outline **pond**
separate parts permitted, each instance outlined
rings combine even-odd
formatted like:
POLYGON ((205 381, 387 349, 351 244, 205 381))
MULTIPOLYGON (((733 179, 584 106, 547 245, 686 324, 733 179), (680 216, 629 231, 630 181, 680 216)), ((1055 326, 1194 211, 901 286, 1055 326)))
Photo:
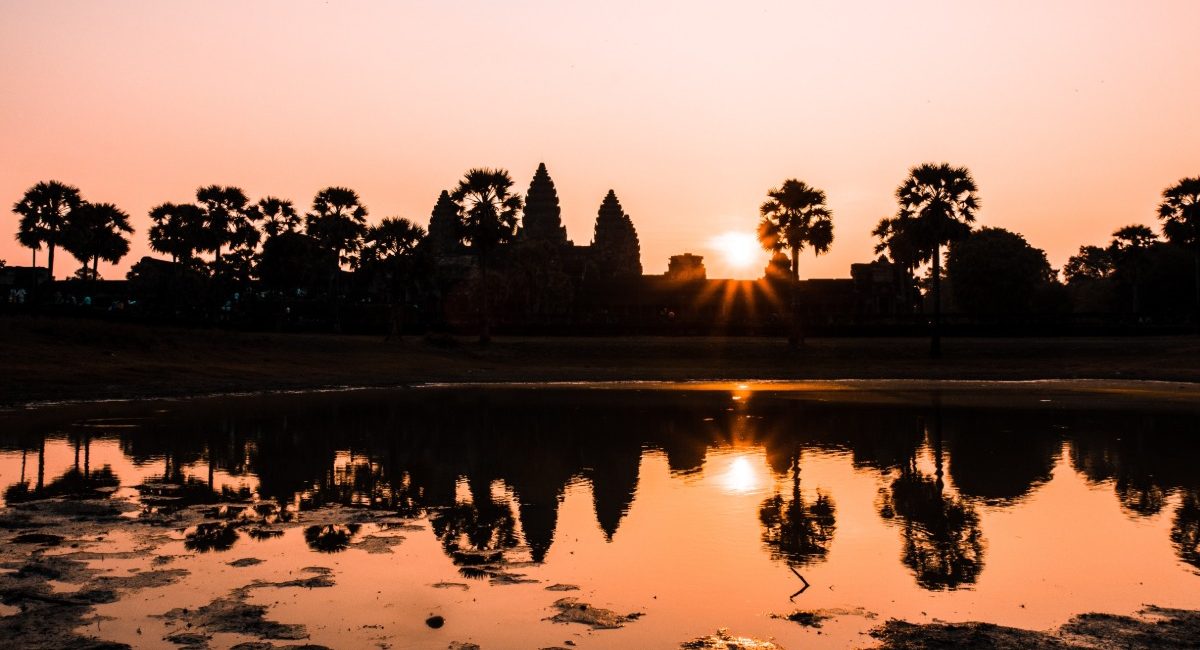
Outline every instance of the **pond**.
POLYGON ((892 617, 915 622, 982 621, 1033 629, 1053 629, 1081 612, 1132 613, 1147 605, 1200 610, 1200 404, 1183 399, 1157 401, 1028 385, 1004 389, 727 384, 440 387, 65 405, 0 413, 0 561, 0 632, 54 645, 94 638, 142 647, 258 644, 401 648, 674 647, 721 630, 790 647, 870 646, 869 631, 892 617))

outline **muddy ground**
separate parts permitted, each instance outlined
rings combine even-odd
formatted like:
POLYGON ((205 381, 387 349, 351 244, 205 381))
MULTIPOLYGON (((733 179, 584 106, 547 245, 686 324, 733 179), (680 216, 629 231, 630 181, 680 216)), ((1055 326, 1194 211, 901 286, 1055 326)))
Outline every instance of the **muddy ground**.
POLYGON ((811 338, 799 351, 790 351, 784 339, 741 337, 501 337, 483 347, 470 338, 429 340, 417 337, 386 343, 382 337, 231 332, 219 330, 191 330, 71 319, 0 317, 0 405, 40 401, 174 396, 346 386, 397 386, 426 382, 816 379, 962 379, 985 380, 1074 379, 1200 381, 1200 337, 947 338, 942 360, 928 359, 928 341, 921 338, 811 338))

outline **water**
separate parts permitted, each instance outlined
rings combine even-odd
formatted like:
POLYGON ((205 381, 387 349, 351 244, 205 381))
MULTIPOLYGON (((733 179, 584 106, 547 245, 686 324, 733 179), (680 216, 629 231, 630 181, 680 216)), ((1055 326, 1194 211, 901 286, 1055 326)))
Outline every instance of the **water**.
MULTIPOLYGON (((132 504, 119 520, 75 523, 62 528, 78 544, 46 548, 44 554, 79 554, 104 575, 128 576, 162 567, 187 571, 176 583, 133 590, 94 609, 103 618, 86 633, 152 648, 184 625, 161 615, 174 607, 197 608, 253 584, 312 578, 324 568, 333 586, 253 586, 243 592, 246 603, 266 605, 269 620, 305 626, 310 642, 336 647, 446 647, 450 641, 475 642, 486 648, 561 646, 569 640, 581 647, 671 647, 722 628, 795 648, 869 645, 867 631, 892 616, 916 622, 980 620, 1035 629, 1054 628, 1080 612, 1132 613, 1145 604, 1200 609, 1200 404, 1054 391, 1037 385, 1001 391, 793 390, 789 386, 720 384, 668 389, 662 387, 438 388, 65 406, 0 415, 0 482, 6 503, 20 509, 48 497, 87 498, 132 504), (638 618, 610 631, 548 621, 564 596, 638 618), (816 629, 777 617, 799 610, 830 616, 816 629), (424 619, 443 615, 446 626, 431 630, 424 619)), ((210 630, 215 647, 258 638, 255 634, 210 630)))

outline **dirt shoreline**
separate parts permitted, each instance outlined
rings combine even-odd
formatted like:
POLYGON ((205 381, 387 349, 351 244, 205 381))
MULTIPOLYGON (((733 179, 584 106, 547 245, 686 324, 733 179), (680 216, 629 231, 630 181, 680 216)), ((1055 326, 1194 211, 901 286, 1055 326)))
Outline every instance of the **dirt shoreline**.
POLYGON ((1200 386, 1200 337, 946 339, 944 359, 927 359, 927 340, 916 338, 810 339, 800 351, 791 351, 781 339, 700 337, 558 338, 500 338, 484 348, 467 337, 456 339, 409 338, 390 342, 377 337, 316 334, 283 334, 196 330, 65 319, 0 317, 0 404, 9 406, 61 401, 163 398, 274 391, 401 387, 437 383, 473 384, 567 382, 653 382, 922 380, 946 387, 945 381, 1003 382, 1105 380, 1124 391, 1148 381, 1200 386))

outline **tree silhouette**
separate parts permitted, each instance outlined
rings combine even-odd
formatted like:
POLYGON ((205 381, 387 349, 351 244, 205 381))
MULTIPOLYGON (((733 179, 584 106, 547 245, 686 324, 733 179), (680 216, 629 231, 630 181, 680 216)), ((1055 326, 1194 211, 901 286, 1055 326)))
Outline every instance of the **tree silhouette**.
POLYGON ((1078 254, 1069 258, 1063 269, 1063 275, 1068 282, 1087 280, 1100 280, 1110 277, 1114 270, 1112 257, 1110 249, 1096 246, 1081 246, 1078 254))
POLYGON ((353 267, 358 264, 358 253, 362 247, 367 228, 366 224, 367 208, 363 206, 356 192, 345 187, 329 187, 322 190, 314 197, 311 210, 305 217, 307 235, 315 240, 322 255, 328 279, 327 285, 333 312, 334 329, 340 331, 341 320, 339 280, 343 264, 353 267))
POLYGON ((975 182, 966 167, 953 167, 945 163, 920 165, 911 169, 909 176, 897 189, 899 230, 912 239, 919 261, 932 260, 932 294, 934 314, 930 350, 932 358, 941 356, 940 322, 941 318, 941 246, 964 237, 968 234, 979 204, 975 182))
POLYGON ((262 227, 269 239, 285 232, 295 232, 302 222, 300 215, 296 211, 292 201, 269 196, 259 200, 255 207, 258 216, 263 222, 262 227))
POLYGON ((255 271, 265 286, 279 292, 294 292, 301 289, 317 286, 326 278, 328 265, 322 263, 327 252, 312 237, 297 231, 285 230, 269 237, 263 244, 255 271))
POLYGON ((45 244, 48 249, 48 272, 52 281, 54 277, 54 262, 56 249, 60 242, 61 234, 71 213, 83 203, 78 188, 54 180, 38 183, 26 191, 21 200, 14 204, 13 211, 22 217, 18 239, 23 245, 36 249, 41 247, 32 244, 45 244))
POLYGON ((947 255, 946 274, 951 283, 954 303, 969 314, 1003 314, 1028 312, 1034 307, 1036 296, 1040 290, 1057 280, 1043 250, 1030 246, 1021 235, 999 228, 984 228, 969 234, 953 243, 947 255))
POLYGON ((222 252, 225 247, 253 247, 258 244, 259 234, 253 223, 259 216, 240 187, 211 185, 197 189, 196 199, 203 215, 204 230, 202 246, 200 250, 213 253, 214 269, 219 271, 223 264, 222 252))
POLYGON ((803 341, 798 311, 799 273, 799 256, 806 247, 811 248, 816 256, 828 252, 833 240, 832 213, 825 204, 826 196, 824 192, 796 179, 788 179, 779 187, 768 191, 769 200, 763 203, 760 208, 762 218, 758 227, 758 239, 765 250, 773 252, 783 252, 789 255, 791 283, 789 344, 794 348, 803 341))
POLYGON ((428 237, 431 248, 435 255, 455 254, 461 252, 463 248, 463 225, 459 207, 451 197, 448 191, 443 190, 440 194, 431 214, 428 232, 428 237))
POLYGON ((129 242, 125 235, 134 232, 129 223, 129 215, 110 203, 84 203, 70 213, 62 234, 62 246, 82 263, 85 274, 90 261, 92 279, 98 279, 98 261, 102 259, 113 264, 117 263, 129 252, 129 242))
POLYGON ((790 262, 788 256, 781 252, 776 252, 771 257, 764 268, 764 278, 768 280, 776 280, 781 281, 790 279, 790 262))
POLYGON ((517 231, 517 214, 522 206, 521 197, 511 193, 513 182, 508 172, 502 169, 475 168, 468 171, 450 196, 458 206, 462 221, 462 232, 478 262, 480 277, 479 308, 480 322, 480 343, 487 343, 490 339, 490 325, 488 275, 488 261, 496 248, 511 241, 517 231))
POLYGON ((150 246, 152 250, 171 256, 173 262, 181 263, 187 266, 192 266, 197 252, 202 249, 205 228, 203 211, 197 205, 165 203, 152 208, 149 215, 153 223, 149 231, 150 246))
POLYGON ((898 217, 883 217, 872 231, 873 236, 880 240, 875 247, 875 253, 886 253, 891 261, 904 271, 904 295, 907 305, 912 306, 919 302, 915 294, 916 288, 915 279, 917 267, 920 263, 920 255, 909 220, 905 220, 898 217))
POLYGON ((1191 249, 1194 257, 1195 273, 1194 280, 1195 304, 1194 304, 1196 324, 1200 329, 1200 177, 1183 178, 1177 183, 1162 192, 1163 200, 1159 207, 1159 216, 1163 223, 1163 233, 1170 242, 1191 249))
POLYGON ((314 197, 311 210, 305 217, 307 233, 329 252, 335 270, 343 265, 353 266, 357 261, 357 254, 361 249, 367 229, 366 225, 367 209, 361 202, 356 192, 348 188, 340 187, 329 187, 322 190, 314 197))
POLYGON ((603 200, 598 212, 592 245, 592 269, 600 279, 620 279, 640 276, 642 272, 640 257, 640 242, 635 228, 630 217, 625 213, 614 192, 611 188, 603 200))
POLYGON ((426 236, 425 230, 407 219, 393 217, 384 219, 381 223, 368 229, 365 239, 366 243, 362 258, 362 264, 383 286, 383 291, 387 298, 390 315, 389 337, 400 337, 403 331, 404 307, 409 303, 409 295, 413 287, 418 248, 426 236))
POLYGON ((1141 286, 1148 260, 1149 249, 1159 240, 1151 229, 1143 225, 1130 225, 1115 231, 1109 249, 1109 255, 1118 273, 1127 272, 1130 276, 1130 284, 1132 291, 1132 311, 1135 316, 1141 312, 1141 286))
POLYGON ((566 230, 561 221, 561 211, 558 197, 553 181, 549 175, 544 163, 540 163, 531 181, 526 197, 520 236, 533 241, 544 242, 563 247, 567 242, 566 230))
POLYGON ((35 217, 30 217, 22 216, 19 223, 18 230, 15 237, 16 241, 22 246, 30 249, 32 254, 31 268, 37 269, 37 253, 41 248, 42 243, 44 240, 44 234, 40 225, 35 217))
POLYGON ((790 565, 803 565, 825 560, 836 528, 835 505, 830 497, 818 491, 815 499, 811 504, 806 501, 800 490, 800 452, 797 447, 793 451, 791 464, 792 488, 790 501, 778 493, 766 499, 760 506, 759 517, 763 527, 762 540, 769 550, 772 559, 783 561, 790 565))

